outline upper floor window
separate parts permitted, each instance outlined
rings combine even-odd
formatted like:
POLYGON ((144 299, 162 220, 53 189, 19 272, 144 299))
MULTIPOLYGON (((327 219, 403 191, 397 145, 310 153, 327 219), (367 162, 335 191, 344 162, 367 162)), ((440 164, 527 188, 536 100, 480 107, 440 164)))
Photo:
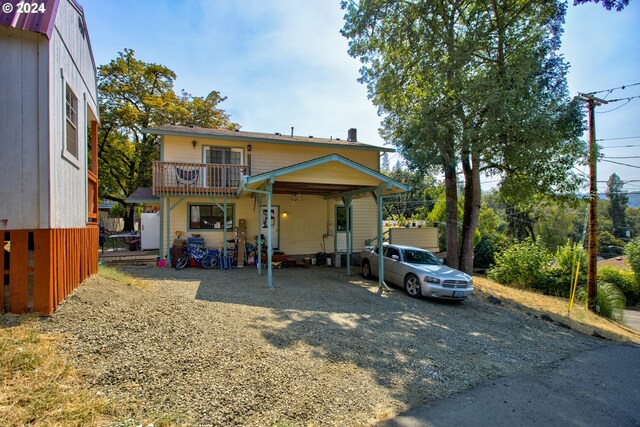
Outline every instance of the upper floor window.
POLYGON ((66 109, 65 107, 66 125, 66 151, 78 159, 78 100, 68 84, 66 86, 65 101, 66 109))

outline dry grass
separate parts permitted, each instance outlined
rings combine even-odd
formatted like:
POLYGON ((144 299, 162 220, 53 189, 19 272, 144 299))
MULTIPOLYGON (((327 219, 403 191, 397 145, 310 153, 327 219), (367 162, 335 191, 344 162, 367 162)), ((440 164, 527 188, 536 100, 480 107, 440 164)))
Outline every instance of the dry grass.
POLYGON ((128 286, 131 286, 139 288, 147 288, 150 284, 145 280, 134 277, 118 268, 102 265, 100 264, 98 274, 102 277, 119 282, 128 286))
POLYGON ((512 308, 520 310, 524 309, 528 311, 536 312, 540 314, 545 313, 552 315, 554 319, 564 322, 576 330, 586 334, 591 334, 597 329, 600 334, 614 340, 640 343, 640 333, 626 326, 595 314, 581 306, 579 302, 575 302, 570 313, 568 311, 568 299, 548 296, 526 290, 518 289, 502 285, 488 279, 475 276, 474 281, 475 288, 485 294, 492 295, 508 302, 512 308))
POLYGON ((3 421, 3 426, 22 426, 26 425, 41 426, 81 426, 102 424, 115 415, 114 407, 104 398, 86 389, 80 375, 58 354, 57 345, 64 337, 37 332, 36 326, 37 318, 32 316, 18 316, 6 314, 1 316, 0 335, 0 417, 3 421))

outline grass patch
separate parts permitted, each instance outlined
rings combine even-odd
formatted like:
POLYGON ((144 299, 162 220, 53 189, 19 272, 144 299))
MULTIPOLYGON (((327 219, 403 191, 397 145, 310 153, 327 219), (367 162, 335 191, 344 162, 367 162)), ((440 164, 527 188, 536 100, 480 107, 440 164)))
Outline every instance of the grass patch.
POLYGON ((571 312, 568 312, 568 300, 563 298, 549 296, 527 290, 512 288, 482 277, 474 276, 474 287, 479 291, 512 303, 506 305, 516 309, 526 309, 537 314, 547 313, 569 325, 574 329, 586 334, 591 335, 595 328, 600 334, 612 339, 623 341, 640 342, 640 333, 624 325, 620 324, 591 312, 583 305, 576 301, 571 312))
POLYGON ((37 318, 32 316, 18 316, 6 314, 0 317, 0 418, 5 426, 21 426, 25 425, 44 426, 83 426, 100 424, 116 415, 115 406, 104 398, 88 390, 79 375, 58 353, 57 346, 63 338, 55 335, 39 333, 36 328, 37 318))
POLYGON ((116 281, 126 285, 135 287, 140 288, 146 288, 149 284, 144 280, 134 277, 127 273, 117 268, 109 266, 99 265, 98 273, 101 277, 116 281))

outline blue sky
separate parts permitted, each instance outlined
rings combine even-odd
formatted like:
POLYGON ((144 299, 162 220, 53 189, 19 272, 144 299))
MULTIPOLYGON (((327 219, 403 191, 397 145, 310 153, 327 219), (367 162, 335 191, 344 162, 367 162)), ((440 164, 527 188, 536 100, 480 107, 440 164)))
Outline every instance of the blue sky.
MULTIPOLYGON (((359 141, 376 145, 384 144, 378 133, 380 120, 374 107, 367 98, 366 87, 357 82, 359 62, 347 55, 347 41, 339 34, 343 16, 338 0, 246 0, 240 1, 210 0, 169 1, 79 0, 85 11, 95 59, 98 65, 107 63, 125 48, 133 48, 138 59, 167 66, 177 74, 176 88, 201 97, 214 89, 229 97, 221 106, 247 131, 289 133, 291 126, 295 127, 295 134, 346 138, 348 128, 357 127, 359 141)), ((607 11, 599 4, 569 5, 563 40, 562 52, 570 64, 569 83, 571 94, 607 89, 640 82, 640 0, 633 0, 623 12, 607 11)), ((622 102, 598 107, 596 119, 597 139, 602 138, 603 154, 612 160, 639 166, 635 168, 603 162, 599 162, 598 179, 604 181, 615 171, 624 181, 637 180, 624 185, 628 191, 640 191, 640 159, 620 158, 640 155, 640 99, 634 99, 624 106, 622 102), (622 145, 636 145, 635 147, 607 148, 622 145), (630 136, 637 139, 610 140, 630 136)), ((639 85, 599 95, 612 99, 640 95, 639 85)), ((604 182, 598 186, 602 191, 607 187, 604 182)))

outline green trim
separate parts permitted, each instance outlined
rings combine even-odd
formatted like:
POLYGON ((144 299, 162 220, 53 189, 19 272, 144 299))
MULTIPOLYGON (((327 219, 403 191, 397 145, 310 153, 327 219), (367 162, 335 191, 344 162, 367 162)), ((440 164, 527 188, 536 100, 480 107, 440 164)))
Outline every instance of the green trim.
POLYGON ((304 170, 316 166, 331 162, 337 162, 352 168, 377 179, 388 185, 387 188, 394 186, 403 191, 409 191, 411 187, 396 181, 391 178, 337 154, 331 154, 329 155, 275 170, 245 178, 244 186, 258 183, 268 178, 274 179, 277 177, 304 170))
POLYGON ((288 145, 323 147, 329 147, 351 149, 394 153, 396 150, 392 148, 382 147, 370 145, 365 145, 362 143, 357 143, 363 145, 354 145, 325 142, 314 142, 304 141, 300 139, 293 139, 290 141, 278 139, 245 136, 240 133, 237 135, 218 135, 184 131, 160 129, 156 128, 143 128, 143 132, 159 135, 165 135, 212 139, 217 139, 237 141, 270 143, 288 145))
POLYGON ((195 202, 188 202, 187 205, 186 226, 185 229, 189 232, 203 233, 210 232, 218 232, 233 231, 235 222, 236 211, 236 207, 235 203, 227 203, 226 206, 232 208, 231 216, 232 226, 231 228, 226 227, 220 228, 214 228, 210 229, 208 228, 193 228, 195 229, 190 228, 190 218, 191 206, 208 206, 217 207, 224 215, 224 212, 220 205, 216 202, 211 203, 195 202))

